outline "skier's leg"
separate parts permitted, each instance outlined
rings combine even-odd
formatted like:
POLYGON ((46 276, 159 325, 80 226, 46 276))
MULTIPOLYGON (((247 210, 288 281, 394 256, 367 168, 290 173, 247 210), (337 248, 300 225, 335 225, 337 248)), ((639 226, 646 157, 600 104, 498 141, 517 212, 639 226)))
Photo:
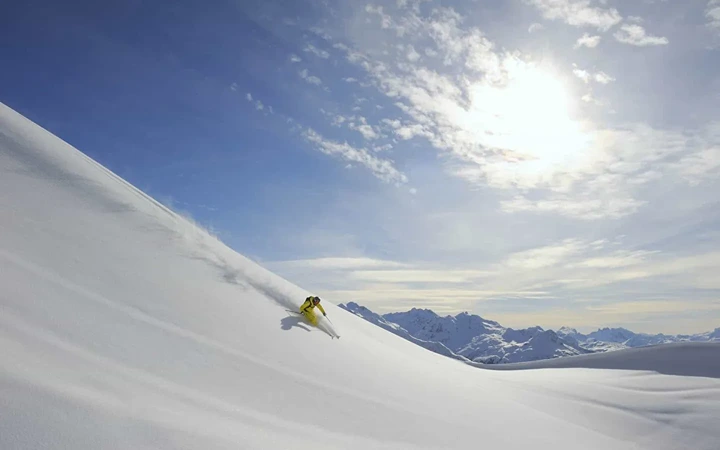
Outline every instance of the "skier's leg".
POLYGON ((317 326, 318 322, 317 316, 313 313, 315 312, 311 310, 307 310, 306 309, 305 314, 306 317, 313 326, 317 326))

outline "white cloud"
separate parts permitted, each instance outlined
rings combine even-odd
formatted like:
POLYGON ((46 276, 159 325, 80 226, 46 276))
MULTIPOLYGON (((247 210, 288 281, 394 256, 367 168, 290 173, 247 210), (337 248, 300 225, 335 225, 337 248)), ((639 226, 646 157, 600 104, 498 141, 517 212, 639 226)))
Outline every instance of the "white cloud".
POLYGON ((626 267, 638 265, 647 261, 648 257, 657 254, 657 251, 647 251, 641 250, 637 251, 619 250, 607 255, 592 257, 573 264, 579 267, 597 268, 601 269, 626 267))
POLYGON ((616 197, 612 194, 604 195, 600 192, 591 192, 586 194, 574 195, 554 194, 546 198, 538 200, 531 200, 524 196, 519 195, 511 200, 501 202, 501 209, 506 212, 526 212, 553 213, 582 220, 615 219, 635 213, 646 202, 629 197, 616 197))
POLYGON ((347 120, 345 116, 337 114, 337 115, 332 116, 332 120, 331 125, 335 127, 339 127, 343 125, 347 120))
POLYGON ((316 76, 310 75, 307 69, 304 69, 299 72, 298 73, 301 78, 307 82, 311 84, 316 85, 318 86, 322 84, 322 80, 316 76))
POLYGON ((675 167, 684 178, 692 185, 697 185, 710 178, 717 177, 720 175, 720 145, 705 149, 693 154, 688 155, 679 160, 675 167))
POLYGON ((348 123, 349 128, 358 132, 367 140, 374 140, 379 138, 380 136, 373 126, 368 124, 366 118, 361 116, 353 116, 348 123))
POLYGON ((669 43, 668 38, 649 35, 647 34, 645 29, 641 26, 636 24, 623 24, 618 31, 614 33, 615 39, 622 43, 637 46, 649 46, 666 45, 669 43))
POLYGON ((591 0, 524 0, 528 3, 539 9, 544 18, 550 20, 561 20, 570 25, 578 27, 591 26, 603 31, 606 31, 621 22, 622 17, 616 9, 612 8, 604 8, 591 6, 591 0))
POLYGON ((420 4, 432 1, 433 0, 396 0, 397 8, 402 9, 407 8, 412 10, 413 12, 418 13, 420 12, 420 4))
POLYGON ((342 79, 348 83, 356 83, 359 81, 356 78, 352 77, 347 77, 342 79))
MULTIPOLYGON (((378 41, 400 37, 390 41, 391 45, 358 49, 344 44, 333 45, 344 52, 348 61, 364 71, 370 83, 404 114, 380 119, 381 129, 401 141, 421 137, 444 156, 444 166, 449 173, 475 184, 499 190, 506 196, 500 207, 505 212, 527 212, 566 216, 582 220, 615 219, 635 213, 647 204, 637 187, 670 175, 673 162, 702 150, 689 134, 631 125, 623 128, 609 129, 576 119, 579 101, 571 98, 566 77, 553 68, 497 48, 479 29, 464 25, 466 19, 450 8, 435 8, 424 17, 412 12, 391 16, 380 7, 370 7, 367 11, 380 35, 378 41), (438 52, 438 59, 410 61, 390 55, 383 56, 381 51, 390 48, 404 54, 410 44, 438 52)), ((544 1, 532 3, 556 8, 546 14, 592 26, 614 23, 617 18, 612 9, 591 7, 589 2, 544 1), (579 11, 590 14, 581 21, 579 11)), ((611 83, 615 78, 604 71, 593 72, 575 67, 574 74, 589 85, 611 83)), ((583 101, 599 105, 603 104, 589 92, 582 96, 583 101)))
POLYGON ((326 113, 323 111, 331 120, 331 125, 335 127, 340 127, 344 126, 351 130, 357 131, 367 140, 376 140, 382 137, 382 136, 377 127, 370 125, 365 117, 357 115, 347 116, 340 114, 336 114, 326 113))
POLYGON ((252 97, 251 93, 247 93, 246 96, 247 101, 251 102, 253 101, 253 97, 252 97))
POLYGON ((708 21, 708 26, 712 28, 720 29, 720 0, 710 0, 705 11, 705 16, 708 21))
POLYGON ((394 129, 400 128, 402 124, 401 120, 384 118, 381 122, 389 126, 394 129))
POLYGON ((540 31, 544 29, 544 27, 542 24, 538 23, 534 23, 529 26, 528 31, 530 33, 534 33, 538 31, 540 31))
POLYGON ((304 48, 303 51, 305 52, 314 54, 314 55, 323 59, 328 59, 330 55, 327 51, 318 48, 311 44, 307 44, 304 48))
POLYGON ((591 103, 598 106, 603 106, 604 104, 603 102, 598 99, 594 97, 592 93, 585 93, 581 98, 582 101, 587 103, 591 103))
POLYGON ((409 125, 401 126, 394 131, 397 136, 403 140, 408 140, 418 136, 420 136, 432 139, 435 136, 421 124, 413 124, 409 125))
POLYGON ((633 213, 646 204, 644 200, 637 198, 635 192, 638 186, 678 173, 692 183, 696 183, 720 176, 720 155, 717 150, 720 145, 720 137, 713 132, 713 126, 695 132, 658 130, 645 126, 636 126, 623 130, 603 130, 595 133, 592 146, 586 150, 588 155, 595 155, 585 160, 564 182, 562 176, 556 178, 553 183, 543 185, 547 189, 530 195, 522 193, 509 200, 501 202, 502 209, 507 212, 550 212, 585 220, 605 218, 619 218, 633 213))
POLYGON ((592 73, 586 70, 580 69, 576 67, 573 71, 573 74, 584 82, 588 84, 591 80, 601 84, 608 84, 611 82, 615 81, 615 78, 602 71, 596 73, 592 73))
POLYGON ((354 279, 382 283, 466 283, 474 281, 487 276, 489 271, 465 270, 444 270, 422 269, 395 269, 393 270, 359 270, 351 273, 350 277, 354 279))
POLYGON ((233 91, 237 91, 238 86, 237 83, 233 82, 230 87, 231 90, 233 91))
POLYGON ((567 259, 581 252, 586 247, 583 243, 574 239, 567 239, 559 244, 522 251, 511 254, 505 261, 505 266, 530 270, 558 265, 567 259))
POLYGON ((588 71, 577 68, 573 70, 573 74, 580 79, 586 83, 590 82, 591 75, 588 71))
POLYGON ((592 36, 588 33, 584 33, 576 42, 574 46, 575 49, 582 47, 592 48, 596 48, 599 44, 601 40, 601 36, 597 35, 592 36))
POLYGON ((413 62, 417 62, 421 57, 421 56, 415 49, 412 45, 409 45, 407 49, 407 54, 406 56, 409 61, 413 62))
POLYGON ((328 41, 332 40, 332 36, 325 30, 319 27, 312 27, 311 26, 310 31, 319 37, 326 41, 328 41))
POLYGON ((294 54, 292 54, 291 56, 290 54, 289 60, 293 63, 298 63, 302 61, 302 59, 298 56, 294 54))
POLYGON ((255 103, 255 105, 256 109, 260 111, 265 109, 263 108, 265 108, 262 102, 258 100, 255 103))
POLYGON ((321 258, 284 261, 268 263, 268 265, 276 267, 312 268, 316 269, 337 270, 383 269, 401 269, 407 267, 407 264, 393 261, 375 259, 363 257, 325 257, 321 258))
POLYGON ((381 145, 377 146, 373 146, 372 149, 375 152, 381 152, 390 150, 394 148, 393 144, 388 143, 388 144, 381 145))
POLYGON ((615 81, 615 78, 611 76, 606 73, 601 71, 602 72, 595 73, 593 77, 596 82, 603 84, 607 84, 611 82, 615 81))
POLYGON ((370 154, 367 150, 355 148, 347 143, 340 143, 326 139, 312 129, 307 129, 304 134, 305 139, 315 145, 317 149, 326 154, 340 157, 347 161, 354 162, 362 165, 369 169, 377 178, 387 183, 392 183, 398 185, 408 182, 406 175, 396 169, 393 164, 392 161, 378 158, 370 154))
POLYGON ((376 6, 371 4, 367 4, 365 9, 366 13, 375 14, 379 16, 381 20, 381 25, 384 30, 391 27, 393 23, 391 16, 387 14, 385 14, 383 6, 376 6))

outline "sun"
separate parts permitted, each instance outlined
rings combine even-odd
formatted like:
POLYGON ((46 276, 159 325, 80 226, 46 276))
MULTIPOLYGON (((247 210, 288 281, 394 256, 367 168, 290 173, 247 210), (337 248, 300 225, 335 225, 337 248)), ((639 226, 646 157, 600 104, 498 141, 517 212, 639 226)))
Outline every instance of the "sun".
POLYGON ((550 175, 572 163, 583 151, 588 141, 580 123, 570 116, 572 103, 561 77, 551 71, 518 60, 506 65, 507 76, 502 84, 488 82, 484 80, 471 85, 469 92, 470 104, 462 125, 482 147, 502 151, 502 157, 489 163, 504 166, 497 169, 512 171, 516 176, 536 178, 550 175))

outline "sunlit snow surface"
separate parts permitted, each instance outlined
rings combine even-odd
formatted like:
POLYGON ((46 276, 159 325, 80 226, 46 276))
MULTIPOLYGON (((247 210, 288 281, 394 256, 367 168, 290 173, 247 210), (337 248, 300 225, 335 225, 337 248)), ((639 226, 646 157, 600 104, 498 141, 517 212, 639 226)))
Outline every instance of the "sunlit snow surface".
MULTIPOLYGON (((0 449, 315 449, 488 448, 527 449, 720 449, 720 379, 707 377, 663 375, 652 371, 573 369, 488 371, 430 352, 332 305, 325 306, 341 339, 334 340, 321 330, 309 328, 284 310, 297 307, 308 293, 259 267, 147 197, 76 150, 0 104, 0 449)), ((666 361, 675 358, 682 347, 669 347, 653 357, 666 361)), ((683 364, 705 365, 702 359, 686 358, 683 364)))

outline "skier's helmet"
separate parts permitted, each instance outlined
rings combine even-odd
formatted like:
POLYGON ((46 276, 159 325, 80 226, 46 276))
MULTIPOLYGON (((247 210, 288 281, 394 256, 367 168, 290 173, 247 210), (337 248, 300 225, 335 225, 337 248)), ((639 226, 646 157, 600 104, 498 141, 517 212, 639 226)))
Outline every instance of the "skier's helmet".
POLYGON ((314 296, 312 300, 312 303, 316 305, 320 302, 320 298, 316 296, 314 296))

